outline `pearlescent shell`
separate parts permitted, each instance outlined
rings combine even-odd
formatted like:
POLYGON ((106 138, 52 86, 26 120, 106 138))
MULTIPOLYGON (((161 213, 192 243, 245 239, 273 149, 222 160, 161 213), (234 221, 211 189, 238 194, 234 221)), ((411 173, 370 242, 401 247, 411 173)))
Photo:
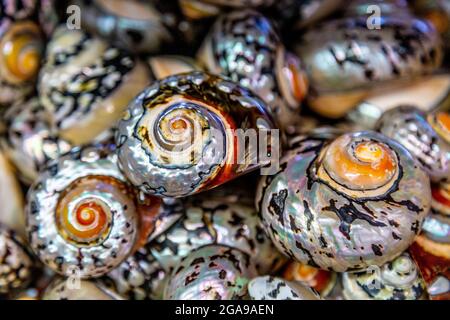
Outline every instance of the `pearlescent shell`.
POLYGON ((312 289, 298 282, 291 282, 283 279, 270 276, 264 276, 262 277, 258 277, 251 280, 248 285, 248 291, 249 295, 252 300, 320 300, 320 297, 318 293, 312 289))
POLYGON ((33 262, 31 255, 27 251, 26 247, 20 238, 10 229, 5 226, 0 224, 0 295, 10 293, 25 286, 30 282, 32 274, 33 262))
POLYGON ((422 231, 425 236, 433 241, 445 244, 450 245, 450 187, 449 183, 443 183, 432 186, 432 198, 430 214, 426 216, 425 220, 422 227, 422 231))
POLYGON ((270 21, 258 12, 251 10, 241 10, 220 17, 215 23, 197 55, 200 64, 210 72, 223 75, 251 90, 267 103, 275 117, 283 127, 299 117, 299 110, 300 104, 306 93, 308 85, 306 75, 301 69, 299 59, 292 54, 287 52, 270 21))
POLYGON ((112 127, 122 114, 128 102, 151 81, 145 65, 123 51, 112 46, 100 39, 89 35, 80 30, 69 30, 64 26, 59 26, 48 43, 45 62, 40 72, 38 86, 40 102, 53 116, 52 120, 60 136, 74 145, 78 145, 90 143, 98 136, 112 127))
POLYGON ((381 22, 381 29, 367 29, 367 17, 355 17, 329 21, 307 32, 297 46, 295 51, 305 65, 313 94, 309 101, 315 111, 325 116, 335 118, 340 117, 367 97, 371 90, 392 85, 393 80, 403 80, 407 82, 416 77, 431 73, 440 66, 442 59, 442 53, 439 36, 433 27, 427 22, 423 20, 398 17, 382 17, 381 22))
POLYGON ((343 288, 344 297, 348 300, 417 300, 426 298, 426 288, 425 283, 414 261, 409 254, 404 253, 393 260, 383 265, 378 269, 370 269, 369 271, 354 273, 345 272, 342 276, 343 288))
POLYGON ((118 46, 136 53, 154 53, 160 51, 163 46, 174 41, 174 36, 170 27, 177 18, 173 13, 159 11, 156 5, 149 1, 143 1, 129 0, 125 1, 119 0, 96 0, 92 1, 78 0, 73 3, 79 6, 82 14, 81 20, 84 28, 89 31, 108 40, 118 46))
MULTIPOLYGON (((331 269, 338 272, 357 269, 364 269, 371 265, 381 265, 394 258, 408 247, 419 232, 425 215, 429 212, 431 199, 429 178, 404 147, 384 136, 371 131, 364 131, 344 135, 326 145, 313 140, 304 140, 297 150, 292 151, 281 161, 279 173, 262 179, 258 188, 256 203, 262 216, 264 225, 277 248, 290 257, 300 262, 324 269, 331 269), (323 159, 338 142, 342 152, 348 152, 358 166, 365 165, 365 169, 355 175, 367 178, 371 175, 385 175, 386 173, 380 161, 385 158, 387 150, 379 153, 380 149, 389 150, 390 158, 395 165, 386 184, 372 189, 357 188, 353 189, 340 183, 341 177, 335 174, 333 178, 324 171, 323 159), (377 146, 373 150, 364 148, 371 145, 377 146)), ((343 166, 354 169, 352 162, 343 162, 343 166)))
POLYGON ((123 298, 113 291, 104 286, 100 282, 75 279, 63 279, 55 278, 45 291, 42 300, 123 300, 123 298))
MULTIPOLYGON (((244 144, 241 139, 235 139, 237 129, 245 130, 250 129, 255 130, 257 134, 275 127, 266 111, 263 102, 246 90, 228 80, 201 72, 193 72, 168 77, 150 86, 132 101, 123 119, 119 122, 116 140, 121 168, 131 183, 146 193, 171 197, 182 197, 215 187, 240 175, 258 168, 261 164, 255 163, 256 150, 244 144), (235 161, 234 156, 241 160, 235 161)), ((269 142, 269 148, 277 147, 269 142)))
POLYGON ((3 117, 8 129, 2 140, 2 145, 8 156, 19 171, 21 180, 30 185, 38 176, 38 172, 45 167, 47 163, 70 151, 71 145, 56 135, 55 130, 52 126, 51 115, 48 111, 44 109, 37 98, 32 98, 24 102, 20 101, 8 109, 3 117))
POLYGON ((53 270, 63 275, 76 271, 78 276, 82 278, 98 277, 118 266, 131 252, 138 237, 138 207, 136 195, 118 169, 116 154, 109 155, 100 149, 86 148, 78 149, 50 164, 31 188, 28 194, 28 204, 26 208, 28 234, 30 246, 43 263, 53 270))
POLYGON ((230 248, 225 246, 209 245, 200 248, 192 252, 182 260, 172 273, 164 292, 164 298, 172 300, 234 300, 244 298, 247 294, 247 286, 250 279, 256 276, 256 271, 249 256, 238 249, 230 248))
POLYGON ((284 260, 265 233, 260 219, 253 206, 244 205, 239 203, 232 203, 222 200, 209 200, 209 196, 201 199, 192 200, 186 206, 186 211, 181 219, 153 242, 148 245, 148 249, 160 264, 162 268, 169 272, 177 266, 180 260, 202 246, 216 244, 238 249, 249 255, 259 274, 275 273, 282 265, 284 260))
POLYGON ((383 134, 397 141, 410 151, 413 156, 415 156, 424 169, 430 176, 433 181, 439 181, 449 176, 450 172, 450 141, 439 135, 427 121, 426 115, 414 107, 407 106, 403 106, 391 110, 383 114, 376 126, 376 129, 383 134))

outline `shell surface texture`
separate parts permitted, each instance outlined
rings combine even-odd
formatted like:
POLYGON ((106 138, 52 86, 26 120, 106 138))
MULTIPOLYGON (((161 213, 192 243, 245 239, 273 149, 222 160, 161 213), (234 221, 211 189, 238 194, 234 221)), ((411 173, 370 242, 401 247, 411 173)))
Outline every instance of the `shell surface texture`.
POLYGON ((249 296, 253 300, 320 300, 320 297, 318 293, 312 289, 298 282, 291 282, 283 279, 270 276, 266 276, 262 277, 257 277, 251 280, 248 285, 249 296))
MULTIPOLYGON (((131 183, 146 193, 162 196, 173 197, 187 196, 219 185, 249 171, 259 168, 257 150, 237 137, 238 130, 245 132, 249 129, 258 134, 273 129, 274 125, 261 100, 242 87, 220 77, 198 72, 193 72, 168 77, 150 86, 131 102, 124 117, 119 123, 116 138, 119 159, 122 170, 131 183)), ((274 148, 269 138, 268 149, 274 148)))
POLYGON ((389 138, 371 131, 363 131, 342 135, 330 142, 322 143, 309 139, 304 140, 296 150, 292 151, 281 161, 279 174, 262 178, 259 186, 256 204, 259 209, 266 229, 277 247, 288 256, 300 262, 316 267, 337 271, 364 269, 371 265, 380 265, 395 258, 409 246, 419 232, 424 218, 430 210, 431 195, 429 178, 416 161, 404 147, 389 138))

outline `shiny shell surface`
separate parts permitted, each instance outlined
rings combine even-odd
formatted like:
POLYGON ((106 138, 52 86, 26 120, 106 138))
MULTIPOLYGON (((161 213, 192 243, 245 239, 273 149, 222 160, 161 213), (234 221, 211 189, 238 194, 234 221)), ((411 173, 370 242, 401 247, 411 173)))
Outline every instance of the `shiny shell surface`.
POLYGON ((318 293, 312 289, 299 282, 291 282, 283 279, 270 276, 264 276, 262 277, 258 277, 251 280, 248 285, 248 291, 249 295, 252 300, 320 300, 320 297, 318 293))
POLYGON ((113 291, 112 291, 98 282, 72 278, 64 279, 56 278, 45 291, 42 300, 123 300, 123 298, 113 291))
MULTIPOLYGON (((131 102, 123 119, 119 122, 116 140, 121 168, 130 182, 144 192, 160 196, 175 197, 187 196, 217 186, 242 174, 258 168, 257 150, 245 145, 243 140, 236 139, 236 130, 254 130, 257 134, 263 131, 267 133, 274 125, 261 100, 242 87, 220 77, 198 72, 192 72, 168 77, 150 86, 131 102)), ((268 146, 271 150, 276 147, 269 142, 268 146)))
POLYGON ((303 141, 297 150, 289 153, 281 163, 280 173, 262 179, 258 188, 257 205, 261 213, 264 225, 278 249, 297 261, 324 269, 330 269, 340 272, 347 270, 364 269, 371 265, 381 265, 397 256, 407 248, 419 232, 424 218, 430 210, 431 195, 429 178, 406 149, 393 140, 374 132, 364 131, 344 135, 325 145, 307 139, 303 141))

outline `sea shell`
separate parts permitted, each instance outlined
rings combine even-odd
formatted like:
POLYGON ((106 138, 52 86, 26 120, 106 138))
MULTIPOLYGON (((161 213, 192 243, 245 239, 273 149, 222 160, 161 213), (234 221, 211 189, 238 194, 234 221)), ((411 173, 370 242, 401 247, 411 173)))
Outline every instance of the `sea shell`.
MULTIPOLYGON (((275 127, 264 106, 263 102, 243 88, 228 80, 201 72, 193 72, 168 77, 155 83, 144 91, 130 104, 124 117, 119 123, 116 140, 121 168, 131 183, 146 193, 171 197, 187 196, 203 190, 210 189, 247 172, 259 168, 264 161, 261 157, 261 152, 257 155, 253 143, 245 144, 243 140, 235 137, 240 133, 254 133, 261 138, 275 127)), ((277 144, 268 138, 267 149, 260 145, 261 149, 270 150, 272 156, 277 152, 277 144)))
POLYGON ((414 261, 409 254, 405 253, 378 268, 371 268, 367 271, 355 273, 344 272, 342 279, 343 283, 343 294, 347 300, 417 300, 426 298, 426 292, 425 283, 414 261))
POLYGON ((307 286, 312 288, 318 292, 321 297, 327 297, 336 285, 337 281, 337 274, 331 271, 323 270, 293 261, 286 267, 283 273, 283 278, 290 281, 300 282, 307 286))
POLYGON ((41 300, 123 300, 123 298, 113 291, 98 282, 78 279, 66 279, 56 278, 49 286, 46 290, 41 300))
POLYGON ((110 42, 131 52, 140 53, 156 53, 169 44, 180 38, 181 30, 176 35, 175 33, 179 18, 174 12, 167 11, 160 11, 161 7, 170 7, 167 3, 163 6, 157 3, 163 1, 115 0, 96 0, 92 1, 82 0, 73 1, 74 4, 79 6, 81 14, 81 21, 84 28, 89 31, 108 40, 110 42))
POLYGON ((422 227, 423 234, 433 241, 450 245, 450 184, 447 182, 432 186, 432 198, 430 214, 426 217, 422 227))
POLYGON ((354 17, 328 21, 304 34, 303 40, 297 44, 295 52, 299 55, 306 68, 311 88, 309 98, 309 104, 314 110, 322 115, 333 118, 341 117, 367 97, 372 89, 389 86, 396 81, 410 82, 415 78, 431 73, 439 67, 442 60, 442 52, 439 35, 429 23, 423 20, 399 17, 384 17, 380 21, 380 29, 368 29, 367 24, 367 17, 354 17))
POLYGON ((38 87, 41 104, 54 116, 52 120, 58 131, 59 136, 75 145, 80 145, 90 143, 99 135, 113 126, 120 117, 128 102, 150 82, 149 74, 144 64, 120 50, 95 37, 89 35, 80 30, 69 30, 64 26, 60 26, 54 33, 48 44, 45 62, 40 72, 38 87))
POLYGON ((10 229, 5 226, 0 224, 0 296, 3 294, 7 294, 26 286, 31 280, 33 265, 33 261, 31 256, 28 252, 22 240, 10 229))
POLYGON ((34 97, 26 101, 20 101, 8 109, 4 116, 4 120, 7 127, 7 131, 2 140, 2 145, 6 153, 19 171, 21 180, 30 185, 38 176, 38 172, 49 162, 70 151, 71 147, 70 143, 60 138, 57 134, 52 126, 51 115, 47 110, 43 108, 38 99, 34 97))
POLYGON ((305 139, 297 149, 292 151, 281 161, 279 173, 262 179, 258 188, 257 205, 262 216, 265 228, 278 248, 288 256, 302 263, 321 268, 340 272, 348 270, 364 269, 371 265, 380 265, 395 258, 409 246, 420 231, 421 225, 430 208, 431 195, 429 178, 406 149, 396 142, 375 132, 363 131, 343 135, 331 142, 305 139))
POLYGON ((258 277, 251 280, 248 285, 248 291, 249 295, 252 300, 320 300, 320 297, 318 293, 312 289, 298 282, 291 282, 283 279, 270 276, 264 276, 262 277, 258 277))
POLYGON ((118 168, 116 155, 97 148, 77 149, 49 165, 30 189, 26 209, 28 234, 30 245, 37 256, 51 269, 63 275, 75 272, 81 278, 99 277, 117 266, 131 254, 139 235, 139 215, 148 210, 150 204, 140 198, 135 190, 128 184, 118 168))
POLYGON ((185 213, 181 219, 153 242, 148 244, 148 249, 164 269, 169 272, 177 266, 180 260, 201 246, 214 244, 227 246, 239 249, 249 255, 259 274, 275 273, 282 265, 284 260, 265 233, 260 219, 253 206, 244 205, 239 203, 229 203, 223 200, 209 200, 209 196, 201 199, 194 199, 185 205, 185 213))
POLYGON ((1 55, 0 64, 0 106, 4 105, 8 105, 15 101, 24 97, 31 92, 39 70, 40 62, 44 47, 44 37, 39 26, 35 21, 36 5, 36 1, 29 1, 21 0, 17 1, 3 0, 0 3, 0 51, 1 55))
POLYGON ((247 285, 249 280, 256 276, 256 272, 249 256, 237 249, 222 246, 212 245, 202 247, 191 253, 181 261, 179 265, 175 268, 165 289, 164 298, 172 300, 234 300, 244 298, 247 294, 247 285))
POLYGON ((204 66, 207 71, 225 76, 251 90, 267 103, 280 125, 285 126, 299 117, 300 105, 306 94, 308 86, 306 76, 300 65, 298 58, 286 50, 270 21, 258 12, 251 10, 240 10, 220 17, 214 25, 197 55, 200 65, 204 66))
POLYGON ((445 112, 441 112, 427 116, 419 110, 410 106, 402 106, 384 113, 375 127, 378 131, 400 143, 411 152, 429 175, 432 180, 437 181, 447 178, 450 174, 450 115, 445 112))

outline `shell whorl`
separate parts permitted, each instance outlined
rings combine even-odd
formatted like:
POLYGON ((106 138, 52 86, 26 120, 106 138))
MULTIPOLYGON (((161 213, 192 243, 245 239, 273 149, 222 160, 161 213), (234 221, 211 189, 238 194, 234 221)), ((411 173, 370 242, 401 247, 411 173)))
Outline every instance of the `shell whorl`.
POLYGON ((259 166, 251 161, 255 151, 243 145, 235 137, 236 129, 268 130, 273 127, 270 117, 265 111, 262 102, 244 89, 229 81, 200 71, 168 77, 152 85, 142 93, 130 104, 126 113, 119 125, 116 140, 119 148, 118 153, 121 168, 130 181, 146 193, 175 197, 186 196, 220 184, 259 166), (237 164, 238 155, 245 155, 244 162, 237 164))
POLYGON ((248 289, 249 295, 252 300, 320 300, 320 296, 314 289, 310 288, 299 282, 291 282, 280 278, 269 276, 260 276, 262 277, 257 277, 251 280, 248 285, 248 289))

